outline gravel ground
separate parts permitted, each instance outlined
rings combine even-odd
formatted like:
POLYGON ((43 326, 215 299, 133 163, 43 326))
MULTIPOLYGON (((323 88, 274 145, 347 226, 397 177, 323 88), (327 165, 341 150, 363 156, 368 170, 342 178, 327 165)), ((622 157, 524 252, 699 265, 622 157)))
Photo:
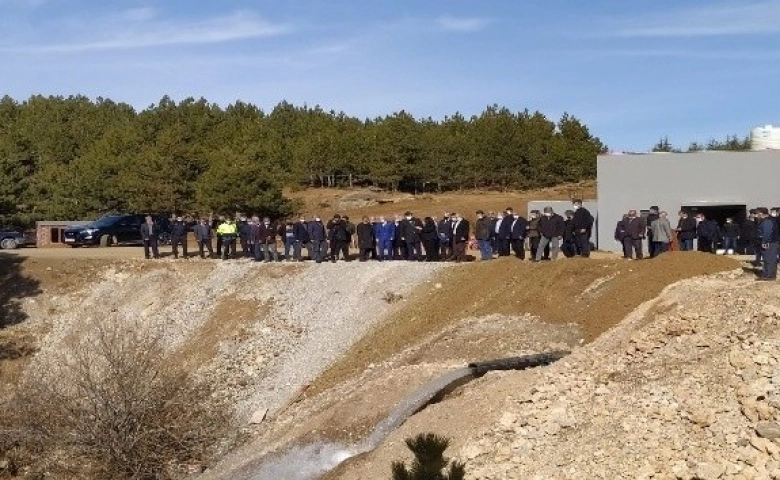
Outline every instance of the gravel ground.
POLYGON ((33 368, 47 369, 62 362, 74 346, 93 335, 97 325, 113 325, 160 334, 170 351, 175 353, 186 347, 211 322, 217 322, 215 333, 219 338, 214 357, 202 363, 200 375, 219 386, 217 395, 235 407, 239 419, 244 423, 257 408, 268 408, 271 414, 283 405, 387 314, 403 307, 404 299, 415 287, 431 279, 435 272, 448 266, 444 264, 385 262, 321 264, 297 263, 260 264, 244 260, 227 262, 162 260, 157 262, 125 260, 99 271, 91 282, 73 293, 27 300, 30 323, 46 323, 50 327, 33 362, 33 368), (230 302, 240 302, 252 310, 236 321, 230 302), (233 335, 231 323, 240 322, 240 335, 233 335), (400 300, 389 302, 385 299, 388 294, 397 295, 400 300))

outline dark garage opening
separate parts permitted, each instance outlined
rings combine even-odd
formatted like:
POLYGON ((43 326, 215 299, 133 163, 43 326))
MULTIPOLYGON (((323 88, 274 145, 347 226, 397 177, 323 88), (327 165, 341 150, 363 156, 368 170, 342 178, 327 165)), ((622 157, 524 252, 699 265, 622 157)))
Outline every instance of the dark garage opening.
POLYGON ((714 220, 722 227, 725 223, 727 218, 732 217, 737 225, 742 225, 747 219, 747 205, 708 205, 704 206, 700 205, 698 206, 683 206, 681 210, 688 212, 692 217, 702 212, 708 220, 714 220))

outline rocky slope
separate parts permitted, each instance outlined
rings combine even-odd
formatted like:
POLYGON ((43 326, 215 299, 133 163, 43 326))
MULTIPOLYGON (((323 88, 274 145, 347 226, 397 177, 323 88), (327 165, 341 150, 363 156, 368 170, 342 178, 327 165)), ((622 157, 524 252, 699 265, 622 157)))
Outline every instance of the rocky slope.
POLYGON ((411 420, 378 451, 343 468, 331 478, 378 478, 389 473, 390 460, 408 457, 400 440, 423 431, 437 431, 453 437, 452 455, 465 462, 469 479, 637 478, 646 479, 757 479, 780 478, 780 311, 780 288, 774 284, 756 284, 751 277, 739 271, 684 281, 666 288, 658 299, 646 303, 594 343, 575 350, 568 358, 544 369, 512 374, 488 375, 484 383, 465 386, 461 396, 429 408, 411 420), (472 417, 479 411, 493 420, 480 422, 472 417), (493 392, 489 397, 478 394, 477 390, 493 392), (465 402, 464 397, 487 403, 465 402))

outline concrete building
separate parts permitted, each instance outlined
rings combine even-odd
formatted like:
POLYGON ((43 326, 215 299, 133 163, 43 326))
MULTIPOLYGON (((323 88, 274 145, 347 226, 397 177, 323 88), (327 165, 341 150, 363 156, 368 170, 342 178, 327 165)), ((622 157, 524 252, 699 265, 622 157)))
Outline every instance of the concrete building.
POLYGON ((676 225, 679 210, 686 210, 693 214, 700 212, 722 224, 729 215, 740 223, 746 218, 748 209, 763 206, 769 208, 780 205, 780 150, 742 152, 711 151, 687 153, 611 154, 599 156, 597 160, 598 176, 597 190, 599 211, 598 235, 600 250, 621 251, 621 247, 614 239, 615 225, 629 209, 646 214, 649 207, 655 205, 668 213, 673 229, 676 225))

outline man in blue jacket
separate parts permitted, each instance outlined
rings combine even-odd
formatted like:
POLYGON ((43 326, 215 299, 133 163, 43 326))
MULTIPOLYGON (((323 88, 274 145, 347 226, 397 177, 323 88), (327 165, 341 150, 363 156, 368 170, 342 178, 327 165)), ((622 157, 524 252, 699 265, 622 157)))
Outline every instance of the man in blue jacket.
POLYGON ((394 222, 388 220, 384 217, 381 216, 376 228, 376 235, 378 247, 378 257, 379 261, 389 260, 393 260, 393 243, 395 239, 396 231, 396 226, 394 222))
POLYGON ((778 230, 778 225, 774 218, 770 216, 767 208, 763 207, 756 209, 757 215, 760 220, 758 227, 758 232, 761 243, 761 249, 763 261, 762 274, 757 280, 766 281, 772 281, 776 280, 778 259, 778 242, 780 242, 780 233, 778 230))

